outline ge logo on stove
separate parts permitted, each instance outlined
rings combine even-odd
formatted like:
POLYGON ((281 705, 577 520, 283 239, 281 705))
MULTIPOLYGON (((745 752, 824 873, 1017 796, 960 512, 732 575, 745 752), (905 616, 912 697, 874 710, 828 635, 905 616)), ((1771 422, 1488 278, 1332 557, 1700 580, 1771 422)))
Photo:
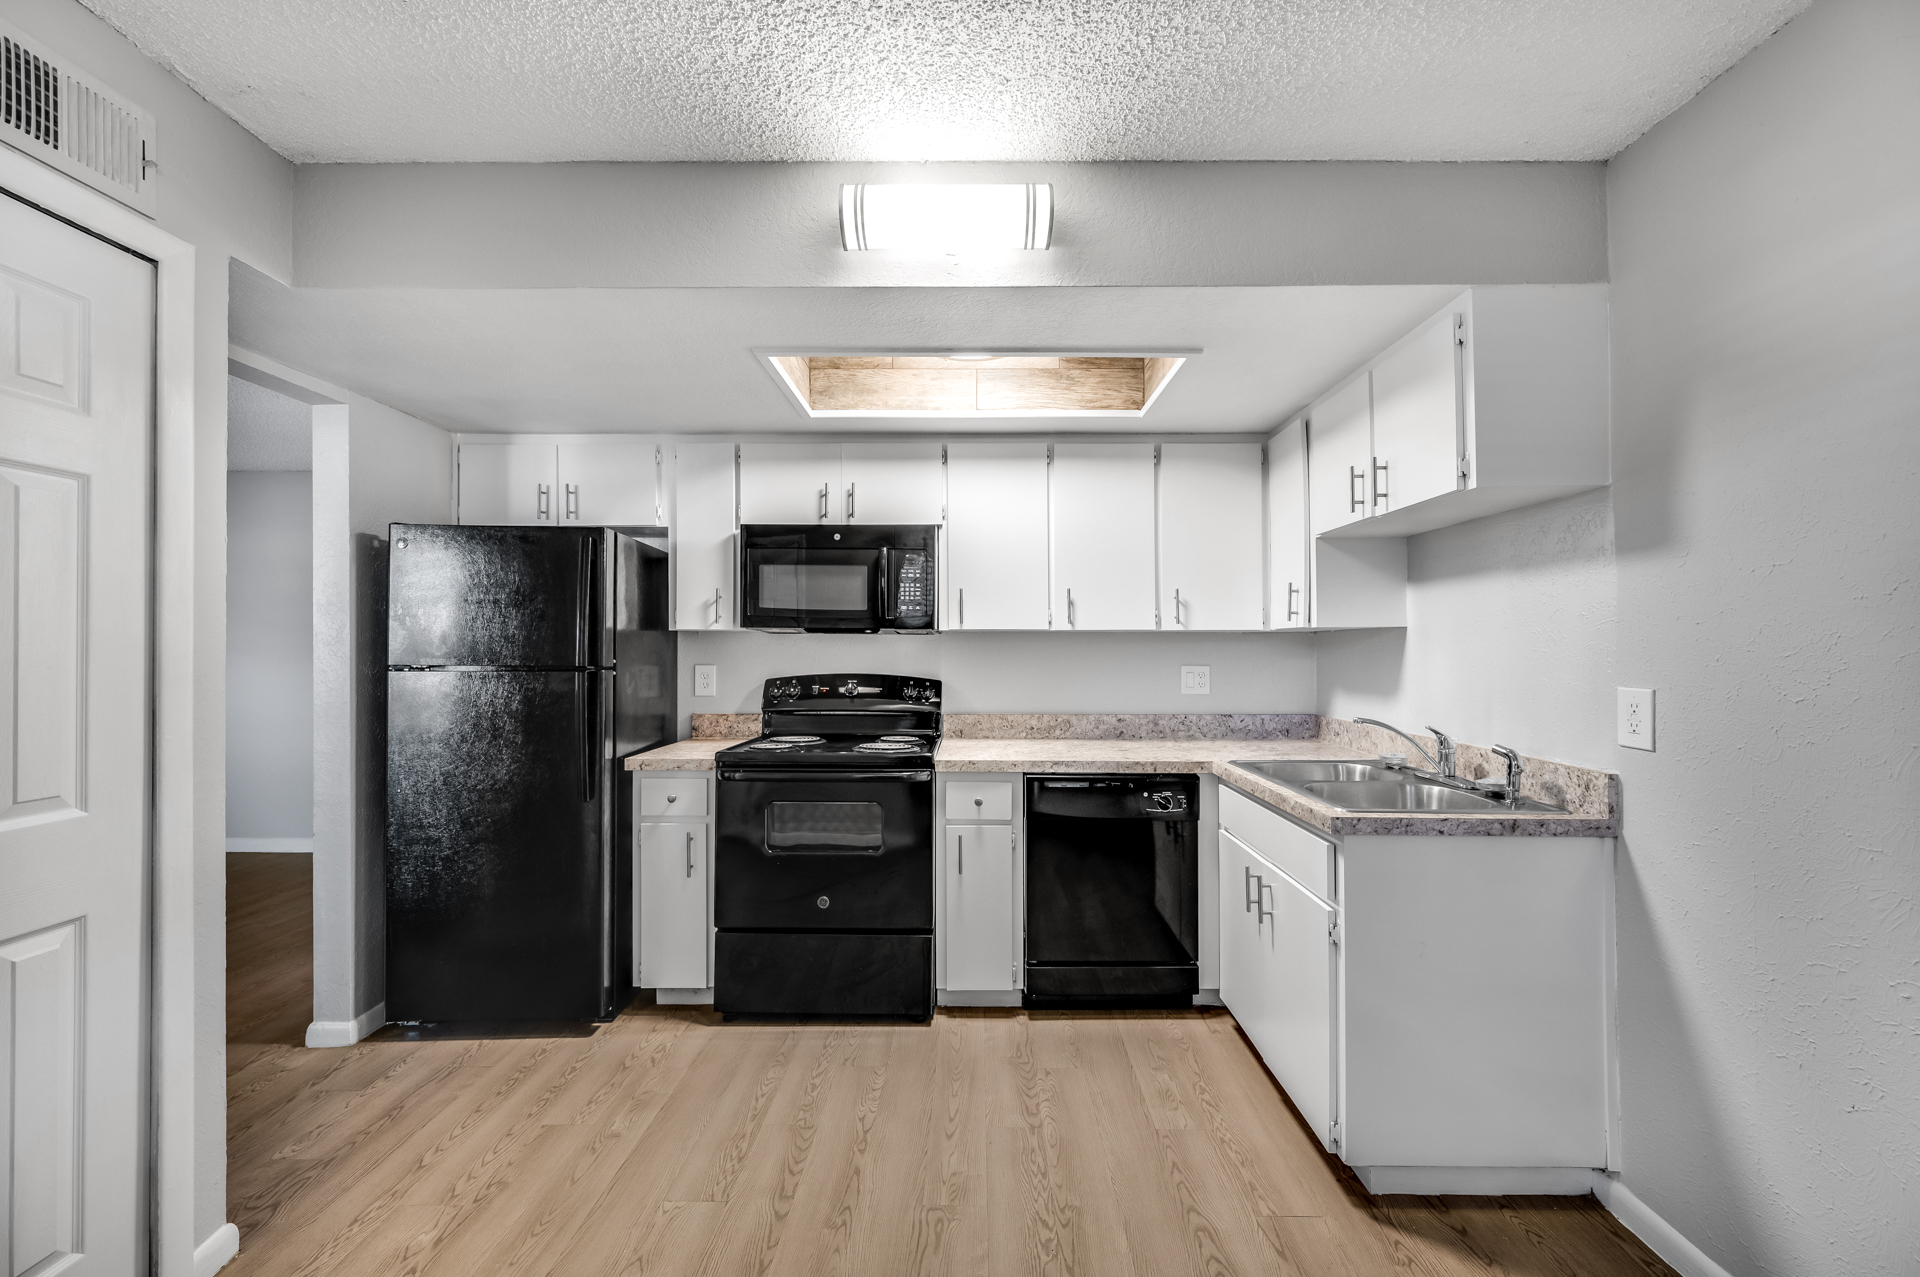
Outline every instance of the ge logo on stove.
POLYGON ((824 910, 829 907, 829 896, 821 895, 816 902, 817 907, 824 910))

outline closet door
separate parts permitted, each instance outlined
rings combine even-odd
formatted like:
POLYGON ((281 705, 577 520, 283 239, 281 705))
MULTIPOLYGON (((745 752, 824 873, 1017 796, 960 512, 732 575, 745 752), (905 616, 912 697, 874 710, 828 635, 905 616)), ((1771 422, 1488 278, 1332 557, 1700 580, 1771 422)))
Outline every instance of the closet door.
POLYGON ((1308 412, 1308 459, 1310 478, 1310 516, 1312 533, 1316 536, 1366 517, 1369 513, 1372 453, 1371 390, 1370 374, 1362 373, 1315 405, 1308 412))
POLYGON ((1305 418, 1299 418, 1285 426, 1268 444, 1266 513, 1269 629, 1300 628, 1308 626, 1310 612, 1308 596, 1309 550, 1306 432, 1305 418))
POLYGON ((1155 455, 1151 443, 1089 444, 1055 444, 1050 483, 1053 615, 1056 628, 1079 630, 1150 630, 1155 628, 1155 455))
POLYGON ((901 441, 851 442, 842 445, 840 488, 844 521, 850 524, 940 524, 945 520, 946 474, 940 441, 907 440, 901 441))
POLYGON ((1454 314, 1449 310, 1376 365, 1372 371, 1374 482, 1370 498, 1370 513, 1385 514, 1458 489, 1464 440, 1461 420, 1460 365, 1454 314))
POLYGON ((1258 444, 1204 443, 1161 444, 1158 487, 1160 610, 1163 629, 1248 631, 1262 629, 1264 616, 1262 449, 1258 444))
POLYGON ((562 506, 557 473, 557 446, 552 443, 461 443, 459 450, 458 479, 458 507, 460 524, 557 526, 562 506))
POLYGON ((759 444, 740 445, 740 523, 745 524, 836 524, 845 522, 844 491, 841 484, 841 445, 833 443, 759 444))
POLYGON ((654 443, 624 440, 565 442, 558 445, 560 523, 587 526, 648 526, 663 523, 663 500, 659 488, 661 464, 660 447, 654 443))
POLYGON ((976 442, 957 442, 948 444, 948 520, 943 629, 1040 630, 1048 628, 1048 473, 1046 442, 1017 439, 976 442))

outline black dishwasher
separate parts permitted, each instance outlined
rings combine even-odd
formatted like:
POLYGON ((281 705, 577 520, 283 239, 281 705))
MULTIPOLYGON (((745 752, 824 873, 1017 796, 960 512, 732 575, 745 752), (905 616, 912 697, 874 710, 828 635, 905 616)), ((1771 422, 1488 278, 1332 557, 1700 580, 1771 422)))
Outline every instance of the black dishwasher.
POLYGON ((1191 775, 1029 776, 1026 799, 1026 1005, 1035 1009, 1189 1007, 1197 990, 1197 778, 1191 775))

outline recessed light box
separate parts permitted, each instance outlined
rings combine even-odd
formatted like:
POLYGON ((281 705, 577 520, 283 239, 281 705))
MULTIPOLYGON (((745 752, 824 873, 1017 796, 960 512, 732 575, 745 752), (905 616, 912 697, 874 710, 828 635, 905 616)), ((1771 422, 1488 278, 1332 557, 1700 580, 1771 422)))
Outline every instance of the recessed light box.
POLYGON ((809 417, 1142 417, 1186 359, 1181 355, 1007 354, 959 351, 933 354, 769 355, 773 369, 809 417))

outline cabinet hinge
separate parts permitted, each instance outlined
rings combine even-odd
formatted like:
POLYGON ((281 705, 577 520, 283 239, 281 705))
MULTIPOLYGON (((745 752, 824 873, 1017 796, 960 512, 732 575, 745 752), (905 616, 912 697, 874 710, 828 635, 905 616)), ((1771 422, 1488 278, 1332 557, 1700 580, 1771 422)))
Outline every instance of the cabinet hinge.
POLYGON ((1454 319, 1454 333, 1456 345, 1462 346, 1466 345, 1466 327, 1464 314, 1455 314, 1454 319))
POLYGON ((1336 1153, 1340 1152, 1342 1148, 1341 1130, 1339 1121, 1335 1119, 1330 1123, 1329 1132, 1329 1142, 1331 1150, 1336 1153))
POLYGON ((1340 931, 1338 915, 1329 916, 1328 925, 1328 936, 1330 943, 1340 944, 1340 931))

